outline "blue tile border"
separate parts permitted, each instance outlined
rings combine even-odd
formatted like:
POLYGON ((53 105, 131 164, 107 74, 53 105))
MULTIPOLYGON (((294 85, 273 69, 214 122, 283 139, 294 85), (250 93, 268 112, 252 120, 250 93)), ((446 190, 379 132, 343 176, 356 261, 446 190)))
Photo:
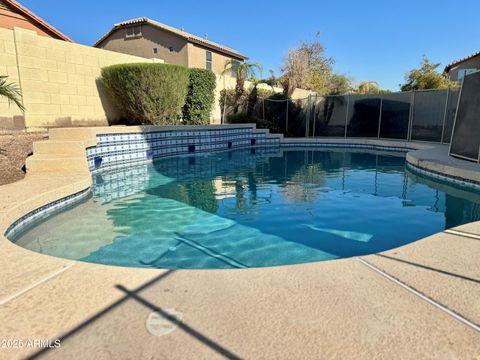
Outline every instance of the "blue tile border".
POLYGON ((289 143, 281 143, 280 147, 283 148, 296 147, 300 148, 307 147, 318 148, 316 147, 323 148, 356 148, 361 149, 384 150, 389 151, 404 152, 406 153, 410 151, 415 149, 411 148, 379 145, 369 144, 362 144, 340 143, 319 143, 303 142, 293 143, 287 142, 289 143))
POLYGON ((64 210, 65 208, 76 204, 87 198, 91 195, 91 189, 89 186, 88 188, 54 201, 49 203, 29 212, 18 219, 8 227, 4 234, 5 237, 11 239, 23 231, 30 225, 38 221, 43 220, 54 214, 64 210))
POLYGON ((406 165, 408 169, 414 173, 426 176, 435 180, 439 180, 448 184, 450 184, 470 188, 468 189, 480 190, 480 182, 476 182, 471 180, 455 176, 448 175, 434 171, 412 164, 407 161, 406 165))

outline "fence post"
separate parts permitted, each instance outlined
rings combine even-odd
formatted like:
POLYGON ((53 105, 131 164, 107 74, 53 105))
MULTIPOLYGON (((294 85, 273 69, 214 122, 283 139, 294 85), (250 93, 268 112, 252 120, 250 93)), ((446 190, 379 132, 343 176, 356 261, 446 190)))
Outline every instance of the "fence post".
POLYGON ((409 119, 407 133, 407 141, 411 141, 413 117, 414 112, 415 100, 415 90, 412 90, 410 108, 409 119))
POLYGON ((382 118, 383 102, 383 95, 384 94, 380 93, 380 105, 379 114, 378 131, 377 136, 378 140, 380 138, 381 122, 382 118))
POLYGON ((347 136, 347 130, 348 122, 349 110, 350 96, 351 95, 347 94, 347 103, 346 112, 345 121, 344 138, 348 137, 347 136))
POLYGON ((312 137, 315 138, 316 121, 316 114, 317 98, 317 94, 315 94, 314 108, 313 115, 313 132, 312 137))
POLYGON ((264 122, 265 120, 265 98, 262 98, 262 116, 264 122))
MULTIPOLYGON (((305 112, 305 137, 307 137, 308 119, 307 121, 307 112, 305 112)), ((302 100, 302 106, 303 104, 303 98, 302 100)), ((302 108, 303 110, 303 105, 302 108)))
POLYGON ((442 129, 441 137, 440 142, 442 145, 444 142, 444 138, 446 121, 448 109, 448 105, 450 93, 450 87, 448 87, 447 90, 446 96, 444 113, 442 129))
POLYGON ((287 96, 286 105, 286 123, 285 132, 285 136, 287 136, 288 132, 288 125, 289 117, 288 119, 289 104, 289 100, 287 96))
POLYGON ((309 94, 307 99, 308 99, 307 107, 306 120, 305 127, 306 125, 305 132, 305 137, 308 138, 309 136, 309 130, 310 112, 310 94, 309 94))

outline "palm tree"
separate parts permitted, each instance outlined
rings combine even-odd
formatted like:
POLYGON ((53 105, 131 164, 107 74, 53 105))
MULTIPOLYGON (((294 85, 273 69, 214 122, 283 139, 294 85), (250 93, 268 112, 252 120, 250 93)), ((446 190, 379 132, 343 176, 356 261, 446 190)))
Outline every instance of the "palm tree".
MULTIPOLYGON (((258 85, 263 84, 265 84, 270 85, 267 81, 259 79, 254 75, 252 75, 250 79, 250 80, 253 85, 253 86, 248 97, 247 108, 247 115, 251 116, 253 112, 255 106, 258 100, 258 85)), ((273 85, 272 88, 273 90, 273 85)))
POLYGON ((7 83, 7 80, 8 76, 0 76, 0 96, 6 97, 10 105, 11 102, 15 103, 20 110, 25 111, 25 108, 22 102, 22 96, 21 92, 19 88, 16 84, 12 83, 7 83))
POLYGON ((238 60, 230 59, 226 61, 224 70, 222 75, 225 75, 228 71, 235 73, 236 77, 235 96, 235 103, 234 112, 237 113, 240 105, 240 100, 245 91, 245 81, 255 75, 256 71, 262 72, 262 68, 260 64, 251 62, 239 62, 238 60))

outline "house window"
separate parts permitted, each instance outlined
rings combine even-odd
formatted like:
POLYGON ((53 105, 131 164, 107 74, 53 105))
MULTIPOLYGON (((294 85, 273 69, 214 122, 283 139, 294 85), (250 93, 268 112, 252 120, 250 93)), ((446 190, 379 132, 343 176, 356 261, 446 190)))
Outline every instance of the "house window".
POLYGON ((466 69, 462 69, 458 70, 457 75, 457 80, 460 81, 464 78, 464 76, 474 72, 478 70, 474 68, 468 68, 466 69))
POLYGON ((153 48, 153 54, 156 55, 158 54, 158 49, 157 48, 153 48))
POLYGON ((232 59, 231 62, 231 76, 236 78, 237 77, 238 69, 240 62, 237 60, 232 59))
POLYGON ((141 26, 129 26, 131 27, 127 27, 126 32, 126 37, 128 38, 141 36, 142 35, 141 30, 141 26))
POLYGON ((173 53, 175 51, 173 46, 170 46, 168 49, 170 53, 173 53))
POLYGON ((212 52, 210 51, 206 51, 206 69, 208 70, 212 70, 212 52))

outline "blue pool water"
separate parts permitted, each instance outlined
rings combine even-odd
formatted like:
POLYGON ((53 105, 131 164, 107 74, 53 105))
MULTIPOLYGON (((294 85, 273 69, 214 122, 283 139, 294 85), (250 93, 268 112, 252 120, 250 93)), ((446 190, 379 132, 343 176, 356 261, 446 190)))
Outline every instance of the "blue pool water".
POLYGON ((61 257, 103 264, 156 268, 239 268, 284 265, 334 259, 374 253, 404 245, 450 227, 480 219, 480 194, 418 176, 405 168, 405 153, 339 149, 309 149, 295 150, 259 149, 255 152, 244 150, 164 159, 151 164, 94 175, 93 194, 91 198, 40 223, 17 236, 13 241, 30 250, 61 257))

